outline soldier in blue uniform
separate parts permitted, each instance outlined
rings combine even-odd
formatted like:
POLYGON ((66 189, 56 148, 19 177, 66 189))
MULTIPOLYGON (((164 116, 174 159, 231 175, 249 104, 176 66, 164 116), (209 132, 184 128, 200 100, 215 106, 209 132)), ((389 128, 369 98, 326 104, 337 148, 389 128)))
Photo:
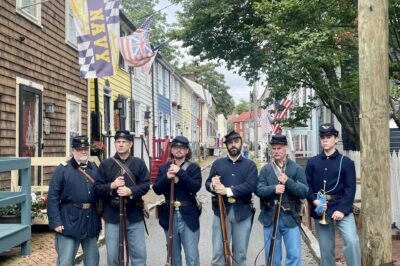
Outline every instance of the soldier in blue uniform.
POLYGON ((284 239, 286 254, 285 265, 290 266, 301 266, 301 247, 300 228, 301 218, 298 214, 301 208, 301 200, 307 196, 308 187, 305 174, 303 169, 293 161, 287 158, 287 140, 285 135, 274 135, 271 139, 270 143, 274 160, 263 167, 260 172, 257 188, 256 195, 260 197, 261 209, 259 220, 264 225, 265 253, 266 262, 268 261, 271 239, 274 222, 278 222, 275 248, 275 252, 273 258, 273 265, 278 266, 282 265, 282 248, 281 239, 284 239), (274 212, 279 195, 282 195, 280 215, 278 221, 274 221, 274 212))
POLYGON ((97 196, 103 199, 104 211, 103 217, 105 222, 105 238, 107 253, 107 266, 119 266, 119 202, 120 198, 126 198, 127 240, 131 265, 140 266, 146 265, 146 256, 145 233, 143 207, 142 202, 142 198, 148 191, 150 187, 150 176, 145 162, 139 158, 130 156, 130 150, 133 144, 132 136, 129 131, 125 130, 116 131, 115 138, 115 142, 116 154, 111 158, 104 160, 100 165, 98 171, 98 177, 95 182, 95 192, 97 196), (129 175, 119 164, 124 165, 133 174, 131 179, 129 175))
POLYGON ((56 232, 55 241, 55 245, 58 256, 57 259, 57 265, 64 266, 70 266, 75 265, 75 257, 80 244, 82 245, 83 253, 83 260, 85 265, 96 266, 99 264, 99 253, 97 245, 97 241, 100 229, 100 218, 96 210, 95 203, 95 196, 93 188, 93 182, 96 175, 97 167, 94 163, 88 161, 90 145, 86 136, 79 136, 72 139, 72 151, 73 157, 68 161, 62 164, 56 168, 50 183, 48 195, 48 204, 47 211, 50 228, 56 232))
POLYGON ((242 149, 242 138, 237 132, 233 131, 225 136, 225 141, 228 151, 228 156, 216 160, 211 167, 210 174, 205 184, 206 189, 213 194, 212 198, 214 215, 213 228, 212 227, 213 255, 211 265, 215 266, 220 265, 225 265, 223 244, 220 221, 220 212, 218 207, 217 194, 223 195, 226 207, 228 230, 228 239, 232 240, 233 254, 233 259, 238 266, 246 266, 247 251, 254 212, 252 201, 252 193, 256 190, 258 175, 257 169, 255 163, 241 155, 242 149))
POLYGON ((173 246, 172 265, 177 266, 182 266, 181 250, 181 246, 183 246, 187 266, 200 266, 198 246, 200 232, 199 225, 199 220, 200 212, 197 206, 196 193, 200 190, 202 180, 200 167, 195 163, 189 162, 191 156, 191 152, 188 139, 183 136, 178 136, 172 140, 170 157, 171 161, 160 166, 153 188, 154 192, 159 195, 163 194, 166 200, 166 204, 159 206, 159 222, 165 231, 166 236, 168 237, 170 196, 170 183, 173 178, 175 183, 174 194, 174 203, 175 208, 174 213, 173 246))
POLYGON ((356 179, 355 166, 353 161, 347 157, 340 154, 336 147, 339 140, 337 131, 332 124, 324 124, 319 127, 320 141, 323 151, 318 155, 310 159, 307 164, 306 171, 307 181, 309 186, 308 201, 312 206, 311 215, 314 219, 316 229, 319 241, 321 256, 321 265, 326 266, 335 266, 335 227, 337 227, 343 239, 344 243, 343 249, 347 265, 357 266, 361 265, 361 257, 360 253, 359 240, 352 211, 356 189, 356 179), (322 212, 318 213, 314 210, 318 207, 326 213, 327 225, 319 223, 322 212), (326 194, 326 204, 317 195, 318 191, 325 189, 322 194, 326 194))

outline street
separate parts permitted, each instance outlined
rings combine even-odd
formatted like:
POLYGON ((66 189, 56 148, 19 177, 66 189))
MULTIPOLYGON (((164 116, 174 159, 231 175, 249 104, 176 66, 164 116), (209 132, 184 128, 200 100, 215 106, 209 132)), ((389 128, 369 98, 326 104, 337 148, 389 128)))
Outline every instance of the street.
MULTIPOLYGON (((203 184, 202 188, 198 194, 199 199, 203 204, 203 210, 200 223, 201 227, 199 250, 200 250, 200 265, 205 266, 210 265, 212 254, 212 249, 211 232, 213 217, 213 213, 211 209, 210 194, 204 189, 204 183, 209 174, 210 167, 202 171, 203 179, 203 184)), ((149 220, 146 220, 149 232, 149 236, 146 236, 147 256, 147 266, 159 266, 165 264, 166 256, 166 244, 165 235, 161 227, 158 223, 154 216, 154 212, 151 212, 151 216, 149 220)), ((263 250, 255 263, 255 260, 258 254, 264 246, 262 225, 257 220, 259 213, 259 202, 257 197, 254 197, 255 204, 257 211, 255 216, 249 244, 248 252, 247 265, 261 265, 265 264, 264 259, 264 252, 263 250)), ((302 265, 312 266, 313 265, 318 265, 312 256, 306 244, 302 241, 302 265)), ((104 244, 100 249, 100 266, 106 266, 106 250, 104 244)), ((81 263, 77 265, 84 265, 81 263)))

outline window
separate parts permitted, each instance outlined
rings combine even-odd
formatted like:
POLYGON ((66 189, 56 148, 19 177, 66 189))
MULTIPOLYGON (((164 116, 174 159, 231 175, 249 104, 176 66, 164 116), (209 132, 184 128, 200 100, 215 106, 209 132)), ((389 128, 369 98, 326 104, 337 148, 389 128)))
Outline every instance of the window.
POLYGON ((129 108, 128 99, 124 96, 120 96, 117 100, 123 101, 122 102, 122 107, 123 108, 119 109, 119 128, 120 130, 124 130, 129 129, 129 108))
MULTIPOLYGON (((119 53, 119 67, 124 70, 127 71, 129 70, 129 68, 127 64, 124 60, 124 59, 121 53, 119 53)), ((128 35, 126 31, 122 29, 122 28, 121 26, 120 35, 121 37, 126 36, 128 35)))
POLYGON ((140 116, 140 103, 138 102, 134 102, 133 105, 133 109, 132 113, 134 114, 133 121, 134 122, 133 127, 133 131, 134 131, 136 135, 140 135, 141 131, 140 133, 141 126, 140 128, 141 121, 140 116))
POLYGON ((74 48, 77 48, 77 33, 73 17, 72 9, 71 4, 72 0, 66 0, 66 12, 65 10, 66 16, 66 39, 67 43, 71 44, 74 48))
POLYGON ((111 117, 111 95, 109 94, 104 93, 104 99, 103 97, 104 103, 104 130, 106 134, 107 135, 111 135, 111 124, 112 126, 111 117))
POLYGON ((159 94, 163 94, 163 70, 162 65, 158 63, 157 66, 157 82, 158 92, 159 94))
POLYGON ((169 71, 166 69, 164 69, 163 74, 163 95, 167 98, 169 99, 170 98, 169 96, 170 92, 169 83, 170 76, 169 75, 169 71))
POLYGON ((66 119, 67 123, 66 140, 66 156, 69 156, 71 153, 71 147, 72 139, 76 136, 80 135, 81 133, 81 99, 75 96, 69 95, 67 95, 67 104, 66 106, 67 110, 66 119))
POLYGON ((41 4, 42 4, 40 0, 17 0, 17 12, 31 21, 41 26, 41 4))

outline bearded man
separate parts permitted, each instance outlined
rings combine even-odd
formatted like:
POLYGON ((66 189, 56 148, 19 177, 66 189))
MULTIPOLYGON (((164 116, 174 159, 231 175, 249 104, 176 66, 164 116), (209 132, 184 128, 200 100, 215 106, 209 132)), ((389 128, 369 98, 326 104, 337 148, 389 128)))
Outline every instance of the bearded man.
POLYGON ((254 210, 252 202, 252 194, 256 189, 258 177, 257 169, 254 162, 242 156, 242 138, 237 132, 233 131, 224 137, 226 146, 228 151, 228 155, 215 161, 211 167, 210 174, 205 184, 207 190, 212 193, 212 201, 214 216, 212 232, 213 250, 213 257, 210 265, 216 266, 219 265, 224 266, 225 264, 223 241, 222 237, 220 219, 220 211, 218 205, 217 194, 222 195, 225 203, 227 216, 226 218, 228 238, 231 243, 233 248, 232 252, 235 265, 242 266, 246 265, 247 252, 254 210))

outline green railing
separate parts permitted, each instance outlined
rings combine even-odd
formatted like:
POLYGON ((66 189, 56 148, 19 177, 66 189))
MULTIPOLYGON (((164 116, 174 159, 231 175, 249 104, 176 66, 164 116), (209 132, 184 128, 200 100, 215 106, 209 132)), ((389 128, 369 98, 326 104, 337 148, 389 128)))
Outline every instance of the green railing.
POLYGON ((21 204, 21 221, 18 223, 0 224, 0 253, 8 250, 14 247, 21 245, 21 255, 26 256, 30 255, 31 247, 31 158, 0 158, 0 172, 7 172, 15 170, 19 170, 21 179, 21 192, 0 191, 0 207, 5 207, 17 204, 21 204))

